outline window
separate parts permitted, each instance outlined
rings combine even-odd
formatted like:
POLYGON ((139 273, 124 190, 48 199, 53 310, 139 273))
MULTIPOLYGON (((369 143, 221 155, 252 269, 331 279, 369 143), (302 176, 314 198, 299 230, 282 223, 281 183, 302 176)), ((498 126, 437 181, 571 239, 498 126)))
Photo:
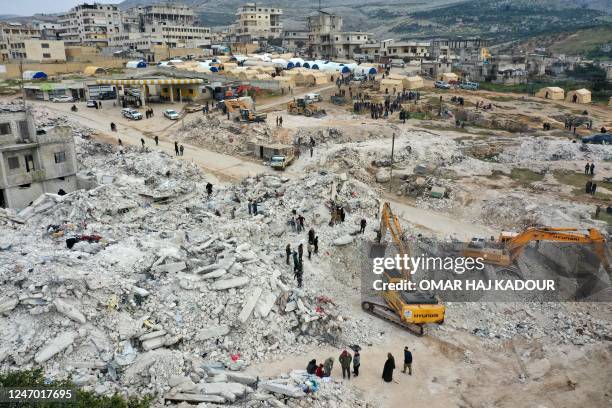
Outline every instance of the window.
POLYGON ((30 172, 35 170, 33 156, 31 155, 25 155, 26 169, 27 172, 30 172))
POLYGON ((0 123, 0 135, 4 135, 11 134, 11 132, 10 123, 0 123))
POLYGON ((30 135, 28 124, 27 120, 22 120, 18 122, 20 133, 22 139, 28 139, 30 135))
POLYGON ((42 43, 41 46, 41 48, 46 49, 50 48, 49 47, 49 44, 47 43, 42 43))
POLYGON ((12 170, 20 168, 19 159, 18 157, 9 157, 8 160, 9 169, 12 170))
POLYGON ((66 161, 66 156, 65 152, 58 152, 54 154, 55 162, 56 163, 62 163, 66 161))
POLYGON ((49 53, 43 53, 42 56, 43 54, 43 58, 51 58, 51 54, 49 53))

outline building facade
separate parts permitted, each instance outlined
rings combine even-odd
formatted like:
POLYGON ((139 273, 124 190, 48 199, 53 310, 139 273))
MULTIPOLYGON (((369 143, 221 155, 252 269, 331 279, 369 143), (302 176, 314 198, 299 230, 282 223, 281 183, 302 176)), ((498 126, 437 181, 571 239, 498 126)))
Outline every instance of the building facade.
POLYGON ((394 59, 400 59, 405 62, 414 61, 421 61, 430 57, 429 50, 430 42, 402 41, 396 41, 392 39, 382 40, 382 41, 365 44, 360 47, 363 59, 374 62, 387 62, 394 59))
POLYGON ((76 172, 77 167, 74 142, 72 132, 69 127, 58 127, 42 130, 37 132, 30 112, 17 109, 5 109, 0 111, 0 207, 7 208, 24 208, 44 193, 51 193, 58 194, 62 190, 66 192, 74 191, 77 187, 76 172))
POLYGON ((361 32, 342 32, 343 21, 341 16, 320 11, 316 14, 308 17, 308 29, 309 33, 308 46, 308 52, 311 58, 342 59, 353 59, 361 53, 361 46, 367 44, 372 34, 361 32))
POLYGON ((282 36, 282 46, 290 51, 295 51, 299 49, 303 48, 308 44, 309 36, 309 31, 305 30, 287 30, 283 31, 282 36))
POLYGON ((276 7, 267 6, 255 3, 247 3, 242 5, 237 9, 236 16, 236 21, 231 27, 230 32, 231 42, 243 43, 247 43, 260 40, 267 40, 275 38, 281 38, 283 26, 282 21, 283 10, 276 7))
POLYGON ((19 60, 33 62, 41 62, 66 61, 65 49, 63 41, 41 39, 42 36, 40 28, 33 26, 16 23, 0 23, 0 61, 19 60))
POLYGON ((66 13, 60 16, 58 21, 60 25, 59 32, 60 38, 68 45, 74 44, 89 45, 100 47, 108 46, 110 37, 120 32, 122 22, 121 17, 121 13, 116 5, 94 3, 96 4, 82 4, 75 7, 66 13))

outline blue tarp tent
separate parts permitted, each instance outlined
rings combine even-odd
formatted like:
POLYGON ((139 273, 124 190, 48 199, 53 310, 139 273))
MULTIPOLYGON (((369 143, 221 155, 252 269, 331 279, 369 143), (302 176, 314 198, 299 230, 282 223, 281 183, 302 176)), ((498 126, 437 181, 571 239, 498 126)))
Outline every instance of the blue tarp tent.
POLYGON ((47 74, 42 71, 24 71, 22 77, 25 81, 26 80, 47 79, 47 74))

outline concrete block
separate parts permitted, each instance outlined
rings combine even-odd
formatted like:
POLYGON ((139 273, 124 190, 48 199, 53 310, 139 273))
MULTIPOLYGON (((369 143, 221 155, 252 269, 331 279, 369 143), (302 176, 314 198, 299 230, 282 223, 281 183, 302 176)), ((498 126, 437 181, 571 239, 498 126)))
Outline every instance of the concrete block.
POLYGON ((8 297, 0 299, 0 314, 8 312, 12 310, 18 305, 19 301, 17 298, 11 298, 8 297))
POLYGON ((206 273, 202 275, 201 276, 202 279, 205 279, 218 278, 226 274, 227 274, 227 270, 223 269, 218 269, 211 272, 206 273))
POLYGON ((164 346, 165 341, 165 337, 156 337, 142 342, 142 346, 145 351, 148 351, 156 349, 164 346))
POLYGON ((144 334, 139 337, 139 340, 144 342, 144 341, 152 339, 159 337, 165 336, 166 332, 165 330, 158 330, 160 331, 156 331, 144 334))
POLYGON ((251 315, 262 293, 262 288, 258 287, 254 287, 246 300, 243 305, 243 309, 238 316, 238 320, 242 323, 246 323, 251 315))
POLYGON ((48 360, 54 356, 67 348, 73 344, 78 335, 76 332, 70 331, 72 332, 66 332, 61 334, 52 340, 45 346, 37 352, 34 359, 36 363, 42 363, 48 360))
POLYGON ((353 242, 354 241, 354 237, 350 235, 347 234, 347 235, 342 236, 334 240, 333 240, 332 244, 336 246, 340 246, 349 244, 353 242))
POLYGON ((243 384, 248 385, 253 384, 257 381, 257 377, 242 373, 238 372, 230 372, 232 371, 226 372, 227 381, 231 382, 234 382, 243 384))
POLYGON ((225 398, 217 395, 191 394, 181 393, 174 394, 168 394, 163 398, 167 401, 171 401, 178 402, 183 401, 191 403, 205 403, 207 402, 220 404, 225 403, 225 398))
POLYGON ((226 279, 214 282, 211 286, 211 290, 223 290, 231 288, 240 287, 245 285, 249 283, 249 277, 238 277, 236 278, 226 279))
POLYGON ((253 392, 251 388, 240 383, 228 382, 223 383, 204 383, 199 386, 199 391, 204 394, 217 395, 225 395, 231 397, 231 394, 235 396, 253 392))
POLYGON ((74 306, 59 298, 56 298, 53 303, 56 308, 58 312, 64 315, 72 320, 82 324, 86 322, 85 316, 74 306))
POLYGON ((218 326, 213 326, 203 329, 198 332, 196 336, 196 340, 206 340, 223 336, 228 335, 231 329, 228 325, 220 325, 218 326))
POLYGON ((262 293, 255 307, 255 313, 260 317, 266 317, 269 313, 273 307, 278 297, 279 296, 268 290, 267 290, 262 293))

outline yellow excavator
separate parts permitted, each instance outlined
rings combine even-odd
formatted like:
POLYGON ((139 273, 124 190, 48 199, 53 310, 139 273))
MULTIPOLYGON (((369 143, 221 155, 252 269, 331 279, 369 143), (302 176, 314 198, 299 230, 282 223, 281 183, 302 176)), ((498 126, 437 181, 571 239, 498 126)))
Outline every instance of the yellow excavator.
MULTIPOLYGON (((383 298, 375 297, 363 299, 362 308, 367 312, 401 326, 407 329, 414 334, 421 336, 424 332, 424 325, 432 323, 442 324, 445 316, 445 306, 441 304, 436 297, 422 292, 414 291, 390 290, 383 290, 378 292, 383 298)), ((398 219, 393 213, 389 203, 385 202, 382 207, 380 221, 380 231, 376 248, 379 256, 384 256, 384 248, 386 248, 385 237, 389 231, 401 257, 410 256, 409 251, 403 241, 403 233, 398 219)), ((382 275, 383 283, 399 283, 410 280, 411 275, 409 270, 403 269, 386 270, 382 275)))
POLYGON ((265 122, 267 115, 265 114, 257 113, 252 109, 249 108, 246 103, 240 100, 236 99, 227 99, 223 101, 230 116, 234 120, 238 122, 265 122))
POLYGON ((579 229, 575 228, 554 228, 553 227, 530 227, 519 233, 514 233, 502 232, 498 240, 488 243, 481 239, 473 239, 462 251, 462 256, 475 258, 480 257, 487 263, 497 265, 507 266, 511 265, 529 243, 533 241, 550 241, 592 245, 594 250, 605 270, 610 273, 610 267, 607 255, 606 240, 599 230, 592 228, 585 231, 588 233, 581 233, 579 229))
POLYGON ((309 99, 300 98, 293 101, 288 102, 287 106, 287 110, 290 114, 295 115, 304 115, 308 117, 314 116, 315 117, 320 117, 326 114, 325 110, 321 109, 318 104, 309 99))

